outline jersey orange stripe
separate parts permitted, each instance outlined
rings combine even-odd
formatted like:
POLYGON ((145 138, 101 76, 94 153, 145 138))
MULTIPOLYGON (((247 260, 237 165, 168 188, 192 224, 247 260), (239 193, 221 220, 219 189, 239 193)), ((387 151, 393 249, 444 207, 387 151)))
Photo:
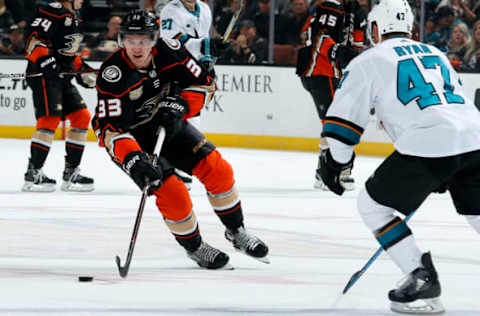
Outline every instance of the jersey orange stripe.
POLYGON ((97 86, 97 90, 103 94, 111 95, 112 96, 117 97, 121 97, 125 95, 127 93, 141 84, 142 84, 143 81, 147 80, 146 76, 139 81, 120 94, 116 94, 109 92, 103 90, 98 87, 98 84, 97 86))
POLYGON ((359 135, 362 135, 362 133, 354 128, 346 124, 331 120, 325 120, 325 123, 329 123, 339 125, 347 128, 350 129, 359 135))
POLYGON ((45 107, 46 112, 46 116, 51 116, 49 115, 48 100, 46 86, 45 79, 46 78, 42 77, 42 85, 44 97, 45 107))
POLYGON ((396 222, 386 228, 381 232, 376 235, 375 237, 377 238, 381 236, 398 224, 402 222, 401 221, 399 218, 396 222))
POLYGON ((39 9, 39 12, 41 12, 45 14, 56 18, 60 18, 69 17, 73 18, 73 15, 68 13, 61 15, 56 15, 47 11, 43 10, 44 9, 39 9))
POLYGON ((31 54, 25 57, 32 62, 34 63, 41 57, 50 55, 49 54, 49 52, 48 48, 42 46, 39 46, 35 47, 31 54))

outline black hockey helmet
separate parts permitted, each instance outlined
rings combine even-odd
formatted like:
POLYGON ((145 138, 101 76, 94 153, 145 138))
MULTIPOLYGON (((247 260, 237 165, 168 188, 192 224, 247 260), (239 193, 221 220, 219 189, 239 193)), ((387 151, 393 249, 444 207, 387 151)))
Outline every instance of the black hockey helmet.
POLYGON ((155 43, 158 39, 159 27, 156 16, 152 13, 141 9, 132 10, 132 11, 124 17, 120 27, 120 31, 118 37, 119 46, 123 47, 123 40, 124 35, 129 34, 141 34, 150 35, 153 42, 155 43))

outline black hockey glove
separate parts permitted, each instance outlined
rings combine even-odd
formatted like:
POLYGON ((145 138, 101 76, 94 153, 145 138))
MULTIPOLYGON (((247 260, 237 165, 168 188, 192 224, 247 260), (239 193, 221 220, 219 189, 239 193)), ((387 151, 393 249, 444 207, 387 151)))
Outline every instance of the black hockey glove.
POLYGON ((84 62, 82 66, 79 71, 82 72, 75 76, 75 78, 78 84, 85 88, 95 88, 96 84, 97 74, 96 75, 97 70, 91 67, 87 64, 84 62))
POLYGON ((335 61, 336 61, 341 69, 344 69, 352 59, 356 57, 359 53, 354 49, 352 47, 338 44, 334 44, 329 50, 329 56, 330 60, 335 61))
POLYGON ((40 70, 46 78, 53 78, 58 76, 58 68, 56 58, 53 56, 44 56, 39 58, 36 62, 40 69, 40 70))
POLYGON ((154 190, 161 186, 162 182, 163 174, 162 168, 153 166, 144 152, 139 151, 135 151, 128 154, 125 158, 122 166, 125 171, 133 180, 142 191, 147 185, 151 185, 148 194, 152 194, 154 190))
POLYGON ((206 59, 200 61, 201 65, 205 68, 206 73, 211 77, 215 79, 216 77, 216 73, 214 68, 214 64, 212 60, 206 59))
POLYGON ((218 38, 211 38, 205 39, 202 41, 201 48, 201 53, 208 56, 218 57, 223 54, 223 52, 231 45, 228 41, 224 43, 222 37, 218 38))
POLYGON ((166 131, 166 138, 169 139, 173 138, 183 127, 185 123, 183 119, 184 114, 189 113, 189 106, 186 100, 179 96, 167 96, 158 103, 158 109, 155 118, 159 125, 164 126, 166 131))
POLYGON ((344 175, 350 175, 353 167, 353 162, 355 158, 355 154, 352 155, 352 157, 348 163, 342 164, 335 161, 332 156, 329 149, 324 152, 320 158, 320 175, 322 180, 327 187, 333 192, 338 195, 342 195, 345 190, 344 186, 342 185, 341 178, 344 175))

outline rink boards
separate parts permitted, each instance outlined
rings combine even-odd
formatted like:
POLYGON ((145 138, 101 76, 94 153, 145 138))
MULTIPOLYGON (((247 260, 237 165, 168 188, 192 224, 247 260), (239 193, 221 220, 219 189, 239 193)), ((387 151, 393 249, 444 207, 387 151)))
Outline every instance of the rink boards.
MULTIPOLYGON (((218 89, 212 102, 202 110, 201 129, 216 146, 312 151, 318 151, 318 137, 321 131, 321 126, 311 97, 303 88, 292 67, 242 66, 216 66, 218 89)), ((34 130, 35 123, 31 91, 22 79, 0 79, 0 137, 13 138, 30 138, 34 130)), ((394 148, 383 130, 377 128, 375 118, 371 116, 370 121, 365 131, 360 144, 356 149, 359 154, 387 156, 394 148)), ((22 73, 26 67, 26 61, 3 59, 0 63, 1 73, 22 73)), ((477 93, 478 74, 460 74, 468 97, 473 99, 477 93)), ((85 89, 77 85, 93 115, 97 99, 95 89, 85 89)), ((95 136, 90 129, 89 140, 95 140, 95 136)), ((57 130, 56 138, 61 138, 61 129, 57 130)), ((99 67, 100 63, 91 62, 92 66, 99 67)))

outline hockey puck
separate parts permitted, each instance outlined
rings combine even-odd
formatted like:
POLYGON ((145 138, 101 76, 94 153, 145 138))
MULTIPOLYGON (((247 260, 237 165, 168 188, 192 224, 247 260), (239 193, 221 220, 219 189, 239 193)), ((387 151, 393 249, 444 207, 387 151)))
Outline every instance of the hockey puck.
POLYGON ((93 281, 93 277, 91 276, 79 276, 78 279, 79 282, 91 282, 93 281))

